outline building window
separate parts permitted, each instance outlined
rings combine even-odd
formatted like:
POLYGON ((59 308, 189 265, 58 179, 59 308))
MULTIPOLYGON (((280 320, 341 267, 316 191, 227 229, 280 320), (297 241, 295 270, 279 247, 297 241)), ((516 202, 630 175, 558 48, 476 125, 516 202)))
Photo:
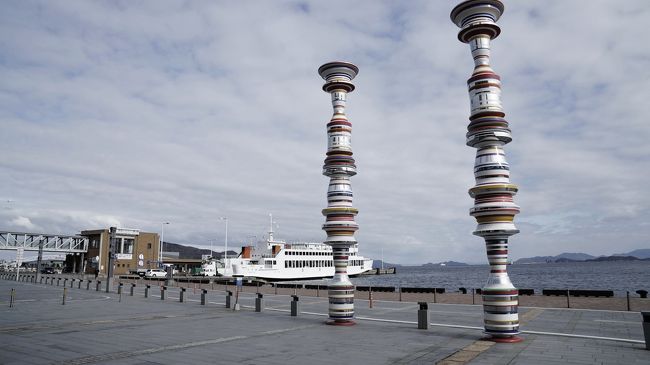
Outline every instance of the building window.
POLYGON ((147 246, 148 249, 152 249, 152 243, 148 243, 147 246))

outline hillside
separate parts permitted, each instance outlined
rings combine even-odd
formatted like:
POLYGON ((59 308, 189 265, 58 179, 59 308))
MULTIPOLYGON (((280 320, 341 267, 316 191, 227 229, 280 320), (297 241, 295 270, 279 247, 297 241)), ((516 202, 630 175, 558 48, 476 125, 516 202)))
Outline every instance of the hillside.
POLYGON ((638 249, 626 253, 609 256, 601 256, 595 257, 595 256, 583 253, 564 253, 554 256, 538 256, 526 258, 520 258, 513 263, 518 264, 533 264, 544 263, 567 262, 604 261, 632 261, 637 260, 650 259, 650 249, 638 249))

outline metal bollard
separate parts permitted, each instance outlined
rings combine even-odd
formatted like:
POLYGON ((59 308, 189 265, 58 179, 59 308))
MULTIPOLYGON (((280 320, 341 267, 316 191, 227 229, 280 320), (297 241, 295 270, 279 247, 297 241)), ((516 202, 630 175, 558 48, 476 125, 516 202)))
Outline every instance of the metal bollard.
POLYGON ((291 308, 291 316, 298 316, 299 310, 299 297, 296 295, 292 295, 291 308))
POLYGON ((79 279, 78 285, 78 289, 81 289, 81 284, 82 286, 83 279, 79 279))
POLYGON ((372 287, 370 287, 368 293, 369 293, 368 297, 369 303, 369 308, 373 308, 373 300, 372 291, 372 287))
POLYGON ((231 305, 232 291, 227 290, 226 293, 226 302, 225 304, 226 308, 231 308, 231 305))
POLYGON ((96 291, 100 291, 101 281, 98 280, 96 283, 96 291))
POLYGON ((68 278, 66 278, 65 277, 63 286, 66 287, 67 287, 68 278))
POLYGON ((67 288, 65 286, 63 289, 63 294, 62 305, 65 305, 67 292, 67 288))
POLYGON ((15 303, 15 290, 13 287, 11 290, 10 300, 10 304, 9 307, 11 308, 15 306, 14 301, 15 303))
POLYGON ((207 289, 202 289, 201 298, 201 305, 206 305, 206 299, 207 289))
POLYGON ((161 286, 160 288, 161 292, 160 297, 161 300, 165 300, 165 295, 167 287, 165 286, 161 286))
POLYGON ((264 307, 264 303, 263 294, 259 293, 257 293, 257 297, 255 299, 255 312, 262 312, 264 307))
POLYGON ((90 288, 90 286, 92 282, 92 280, 89 280, 87 281, 86 290, 89 290, 90 288))
POLYGON ((60 286, 60 282, 61 278, 57 278, 57 286, 60 286))
POLYGON ((118 289, 117 294, 120 295, 122 294, 123 283, 120 282, 118 285, 118 289))
POLYGON ((130 294, 130 296, 134 296, 134 289, 136 286, 136 284, 135 283, 131 283, 130 294))
POLYGON ((646 350, 650 350, 650 312, 641 312, 643 320, 643 330, 645 339, 646 349, 646 350))
POLYGON ((149 294, 149 291, 151 286, 148 283, 145 288, 144 297, 147 298, 148 298, 149 294))
POLYGON ((179 298, 179 302, 184 302, 185 292, 186 294, 186 289, 185 287, 181 287, 179 298))
POLYGON ((70 289, 71 288, 73 288, 74 284, 76 280, 76 279, 73 278, 71 281, 70 289))
POLYGON ((418 329, 427 329, 429 328, 430 316, 428 309, 428 303, 426 302, 418 302, 419 306, 418 315, 418 329))

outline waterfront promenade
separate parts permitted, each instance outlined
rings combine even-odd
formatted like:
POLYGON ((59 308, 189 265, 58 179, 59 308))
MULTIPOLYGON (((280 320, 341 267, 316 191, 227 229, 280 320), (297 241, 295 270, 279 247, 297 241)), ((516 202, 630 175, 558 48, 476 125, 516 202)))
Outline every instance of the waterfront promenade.
POLYGON ((134 296, 129 296, 130 286, 125 286, 122 295, 87 289, 67 288, 66 304, 62 305, 63 286, 57 286, 0 280, 0 364, 180 364, 331 364, 335 358, 333 348, 344 352, 348 363, 361 364, 554 364, 650 364, 650 352, 645 351, 640 314, 636 312, 535 308, 521 307, 521 317, 524 342, 516 344, 496 344, 481 340, 482 310, 478 305, 429 304, 431 327, 427 330, 417 330, 417 303, 377 300, 371 309, 367 300, 357 299, 355 307, 358 325, 344 328, 324 325, 327 311, 327 298, 300 296, 300 315, 292 318, 289 313, 291 297, 285 294, 264 294, 264 312, 254 312, 255 293, 239 293, 240 312, 225 308, 225 293, 220 290, 208 290, 206 306, 200 305, 200 290, 187 289, 185 303, 179 302, 179 287, 168 288, 165 301, 160 299, 160 288, 151 287, 149 298, 144 298, 144 286, 137 283, 134 296), (9 308, 10 288, 16 288, 15 307, 9 308))

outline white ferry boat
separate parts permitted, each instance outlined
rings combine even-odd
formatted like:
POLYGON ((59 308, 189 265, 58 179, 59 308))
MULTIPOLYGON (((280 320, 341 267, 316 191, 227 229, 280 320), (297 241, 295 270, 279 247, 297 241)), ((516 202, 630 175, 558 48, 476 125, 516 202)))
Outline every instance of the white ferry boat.
MULTIPOLYGON (((231 277, 235 276, 254 277, 270 281, 310 279, 330 278, 334 276, 334 270, 331 246, 321 243, 288 243, 284 241, 274 239, 272 227, 270 228, 268 241, 260 246, 244 246, 239 256, 235 258, 219 259, 209 258, 203 261, 201 275, 208 276, 218 276, 231 277)), ((358 244, 350 247, 348 267, 348 276, 356 276, 372 269, 373 261, 358 254, 358 244)))

